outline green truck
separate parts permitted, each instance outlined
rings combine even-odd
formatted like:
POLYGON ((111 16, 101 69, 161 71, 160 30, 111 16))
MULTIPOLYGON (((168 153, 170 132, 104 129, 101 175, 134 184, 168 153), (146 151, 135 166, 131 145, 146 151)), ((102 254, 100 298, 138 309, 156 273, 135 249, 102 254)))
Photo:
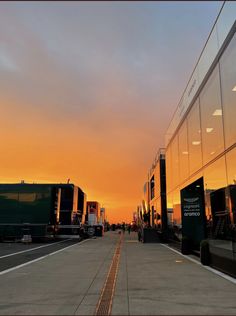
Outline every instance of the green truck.
POLYGON ((31 184, 22 183, 18 184, 0 184, 0 240, 13 239, 15 240, 20 239, 24 236, 29 235, 33 238, 44 238, 53 237, 57 234, 59 225, 64 224, 68 225, 73 224, 74 219, 77 218, 81 222, 85 213, 85 209, 78 209, 78 206, 85 208, 84 204, 86 203, 85 195, 82 190, 72 184, 31 184), (84 198, 83 202, 81 203, 82 198, 84 198))

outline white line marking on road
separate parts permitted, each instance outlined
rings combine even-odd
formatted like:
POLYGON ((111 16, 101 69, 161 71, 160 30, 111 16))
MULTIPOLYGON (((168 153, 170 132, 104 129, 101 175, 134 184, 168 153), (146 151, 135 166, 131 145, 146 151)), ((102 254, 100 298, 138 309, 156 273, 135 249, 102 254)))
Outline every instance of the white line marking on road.
POLYGON ((208 266, 205 266, 201 264, 202 263, 192 258, 185 255, 184 255, 176 250, 164 244, 160 244, 163 246, 169 249, 174 252, 190 261, 191 261, 199 265, 203 268, 209 271, 210 271, 215 274, 233 283, 234 284, 236 284, 236 279, 223 273, 208 266))
POLYGON ((3 275, 10 272, 18 269, 25 266, 30 265, 30 264, 41 260, 58 253, 70 248, 76 245, 81 244, 85 242, 90 240, 91 239, 87 239, 83 241, 77 243, 61 249, 46 255, 42 257, 40 257, 38 258, 27 262, 19 265, 0 272, 0 275, 3 275))
POLYGON ((68 239, 61 241, 44 245, 37 247, 25 250, 10 254, 2 256, 0 256, 0 259, 12 256, 23 253, 31 251, 42 248, 57 244, 70 240, 71 239, 68 239))

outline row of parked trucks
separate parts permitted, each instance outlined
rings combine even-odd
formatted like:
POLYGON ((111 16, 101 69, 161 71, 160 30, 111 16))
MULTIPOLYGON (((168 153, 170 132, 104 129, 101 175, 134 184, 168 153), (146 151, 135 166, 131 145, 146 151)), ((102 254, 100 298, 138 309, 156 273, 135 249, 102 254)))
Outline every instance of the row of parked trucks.
POLYGON ((87 201, 87 196, 79 187, 72 184, 35 184, 19 183, 17 184, 0 184, 0 239, 14 239, 16 240, 24 238, 36 239, 61 238, 68 236, 78 237, 95 234, 96 230, 98 235, 103 235, 104 212, 101 212, 99 203, 95 201, 87 201))

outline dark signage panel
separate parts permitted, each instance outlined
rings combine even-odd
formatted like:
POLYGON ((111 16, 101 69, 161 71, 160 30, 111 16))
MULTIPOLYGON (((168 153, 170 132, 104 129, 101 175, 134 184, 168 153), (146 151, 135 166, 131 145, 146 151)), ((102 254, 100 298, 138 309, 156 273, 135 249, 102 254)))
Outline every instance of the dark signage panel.
POLYGON ((198 248, 200 243, 205 237, 205 208, 204 197, 203 178, 201 178, 181 190, 181 204, 182 226, 182 233, 183 237, 186 237, 190 239, 191 243, 194 248, 198 248))

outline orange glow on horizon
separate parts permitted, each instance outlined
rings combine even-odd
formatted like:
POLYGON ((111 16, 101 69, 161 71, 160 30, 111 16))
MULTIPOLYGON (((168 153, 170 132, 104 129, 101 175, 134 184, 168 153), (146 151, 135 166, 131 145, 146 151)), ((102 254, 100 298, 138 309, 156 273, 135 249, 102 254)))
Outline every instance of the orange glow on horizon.
POLYGON ((81 128, 72 121, 53 121, 49 118, 45 118, 40 112, 26 112, 25 105, 8 102, 6 108, 4 124, 0 126, 0 132, 9 131, 4 136, 3 151, 0 168, 1 174, 0 183, 19 183, 22 179, 27 183, 66 183, 68 178, 74 184, 79 186, 87 195, 87 200, 97 200, 106 210, 106 218, 111 223, 124 222, 130 222, 140 200, 143 178, 142 173, 138 174, 137 163, 133 163, 133 153, 138 149, 137 144, 130 143, 131 139, 126 135, 127 131, 120 128, 117 141, 115 128, 108 136, 101 131, 102 136, 96 139, 96 132, 85 126, 81 128), (18 115, 12 115, 18 108, 22 108, 18 115), (112 142, 113 137, 117 146, 111 146, 112 142), (122 157, 119 153, 126 151, 126 155, 122 157), (140 181, 140 185, 135 184, 138 177, 140 181), (127 153, 130 147, 132 153, 127 153))
POLYGON ((109 222, 132 222, 133 213, 141 203, 143 194, 143 186, 147 179, 147 174, 157 150, 164 146, 164 136, 190 73, 222 4, 221 3, 169 5, 143 2, 141 6, 134 2, 115 3, 111 2, 94 3, 74 2, 59 2, 52 6, 50 3, 22 3, 23 8, 17 3, 8 3, 3 1, 0 5, 0 115, 1 119, 0 130, 1 137, 0 182, 18 183, 22 180, 31 183, 67 182, 67 178, 86 193, 88 200, 96 200, 106 208, 106 215, 109 222), (186 13, 181 21, 175 17, 181 16, 184 9, 186 13), (191 50, 182 48, 183 41, 191 50), (210 10, 202 10, 202 6, 207 6, 210 10))

